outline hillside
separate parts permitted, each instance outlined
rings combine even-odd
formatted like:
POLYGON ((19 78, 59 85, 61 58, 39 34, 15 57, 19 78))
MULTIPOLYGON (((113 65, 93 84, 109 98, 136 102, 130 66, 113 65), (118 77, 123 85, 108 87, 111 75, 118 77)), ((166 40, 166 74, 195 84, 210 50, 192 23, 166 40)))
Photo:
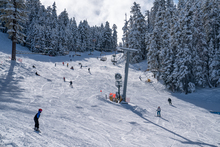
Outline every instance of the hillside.
MULTIPOLYGON (((114 77, 115 73, 121 73, 124 78, 124 61, 121 54, 117 54, 119 61, 115 66, 111 62, 111 53, 106 53, 107 61, 103 62, 96 58, 100 56, 100 52, 93 52, 93 56, 83 52, 81 56, 69 57, 69 55, 53 57, 36 54, 18 54, 16 62, 10 60, 11 47, 11 43, 6 34, 0 33, 0 140, 0 146, 5 147, 71 147, 75 146, 92 147, 181 147, 190 147, 194 146, 215 147, 220 146, 220 116, 209 111, 220 112, 220 88, 210 89, 211 88, 199 89, 194 93, 186 95, 181 93, 172 93, 165 88, 165 86, 152 77, 152 73, 143 71, 147 68, 147 62, 143 62, 135 65, 130 65, 128 80, 127 95, 130 99, 130 104, 118 104, 105 99, 105 95, 117 91, 114 77), (34 124, 33 118, 39 108, 44 109, 39 120, 41 133, 40 135, 33 130, 34 124), (156 117, 156 110, 159 105, 162 110, 162 117, 156 117), (170 106, 167 101, 170 96, 174 106, 170 106), (73 82, 73 87, 68 86, 71 79, 73 82), (145 83, 148 78, 151 79, 152 83, 145 83), (41 76, 36 76, 34 72, 38 72, 41 76), (141 74, 143 81, 138 80, 141 74), (62 81, 64 76, 67 82, 62 81), (91 70, 91 75, 88 71, 89 67, 91 70), (83 65, 81 70, 79 63, 83 65), (69 62, 69 67, 65 66, 69 62), (74 70, 69 69, 73 66, 74 70), (61 62, 65 63, 64 67, 61 62), (32 68, 33 64, 36 68, 32 68)), ((17 50, 30 53, 27 48, 17 45, 17 50)))

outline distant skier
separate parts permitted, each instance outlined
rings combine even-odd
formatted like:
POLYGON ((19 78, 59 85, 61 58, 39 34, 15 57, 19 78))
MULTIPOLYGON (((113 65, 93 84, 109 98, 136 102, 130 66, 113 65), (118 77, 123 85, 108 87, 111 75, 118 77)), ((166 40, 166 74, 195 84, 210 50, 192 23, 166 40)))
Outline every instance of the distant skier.
POLYGON ((42 111, 42 109, 39 109, 37 114, 36 114, 34 118, 35 124, 35 126, 34 130, 39 131, 40 131, 39 128, 39 123, 38 119, 40 118, 40 114, 42 111))
POLYGON ((82 63, 80 67, 82 70, 82 63))
POLYGON ((168 101, 171 106, 172 104, 172 102, 170 98, 168 98, 168 101))
POLYGON ((142 81, 141 76, 140 74, 139 78, 141 82, 142 81))
POLYGON ((64 62, 62 62, 62 63, 64 67, 64 62))
POLYGON ((157 111, 157 116, 161 117, 161 112, 160 114, 161 110, 160 106, 159 105, 156 111, 157 111))
POLYGON ((31 67, 36 68, 34 65, 31 67))
POLYGON ((56 68, 56 64, 55 62, 55 66, 56 68))
POLYGON ((67 62, 67 68, 69 64, 67 62))
POLYGON ((36 72, 35 74, 38 76, 41 76, 36 72))
POLYGON ((73 66, 72 65, 70 69, 74 70, 73 66))
POLYGON ((72 86, 72 81, 68 82, 70 83, 70 86, 72 86))
POLYGON ((88 72, 90 73, 90 68, 88 68, 88 72))
POLYGON ((63 77, 64 83, 65 81, 65 77, 63 77))

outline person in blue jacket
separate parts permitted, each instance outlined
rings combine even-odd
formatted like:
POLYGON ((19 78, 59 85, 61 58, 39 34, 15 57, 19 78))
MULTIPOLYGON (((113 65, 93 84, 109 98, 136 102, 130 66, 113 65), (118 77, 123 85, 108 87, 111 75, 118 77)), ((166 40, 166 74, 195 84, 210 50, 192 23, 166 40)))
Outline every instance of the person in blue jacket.
POLYGON ((36 114, 34 118, 35 124, 35 128, 33 128, 37 131, 39 131, 39 123, 38 119, 40 118, 40 114, 42 111, 42 109, 39 109, 38 113, 36 114))
POLYGON ((161 117, 161 112, 160 114, 161 110, 160 106, 159 105, 156 111, 157 111, 157 116, 160 117, 161 117))

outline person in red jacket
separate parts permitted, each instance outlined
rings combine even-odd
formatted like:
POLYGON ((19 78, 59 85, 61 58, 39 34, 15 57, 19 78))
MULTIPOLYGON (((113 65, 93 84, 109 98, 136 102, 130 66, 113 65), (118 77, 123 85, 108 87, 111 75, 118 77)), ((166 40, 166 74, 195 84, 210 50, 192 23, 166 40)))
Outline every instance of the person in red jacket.
POLYGON ((39 123, 38 119, 40 118, 40 115, 42 111, 42 109, 39 109, 38 113, 36 114, 34 118, 35 124, 35 126, 34 130, 39 131, 40 131, 39 128, 39 123))

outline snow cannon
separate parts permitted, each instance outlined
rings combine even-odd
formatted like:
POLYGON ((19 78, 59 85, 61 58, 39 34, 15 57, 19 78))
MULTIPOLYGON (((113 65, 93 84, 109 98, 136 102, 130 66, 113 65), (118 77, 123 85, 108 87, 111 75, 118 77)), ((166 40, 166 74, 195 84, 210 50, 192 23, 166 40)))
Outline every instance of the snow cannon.
POLYGON ((109 96, 109 98, 112 102, 113 100, 113 93, 110 93, 109 96))

